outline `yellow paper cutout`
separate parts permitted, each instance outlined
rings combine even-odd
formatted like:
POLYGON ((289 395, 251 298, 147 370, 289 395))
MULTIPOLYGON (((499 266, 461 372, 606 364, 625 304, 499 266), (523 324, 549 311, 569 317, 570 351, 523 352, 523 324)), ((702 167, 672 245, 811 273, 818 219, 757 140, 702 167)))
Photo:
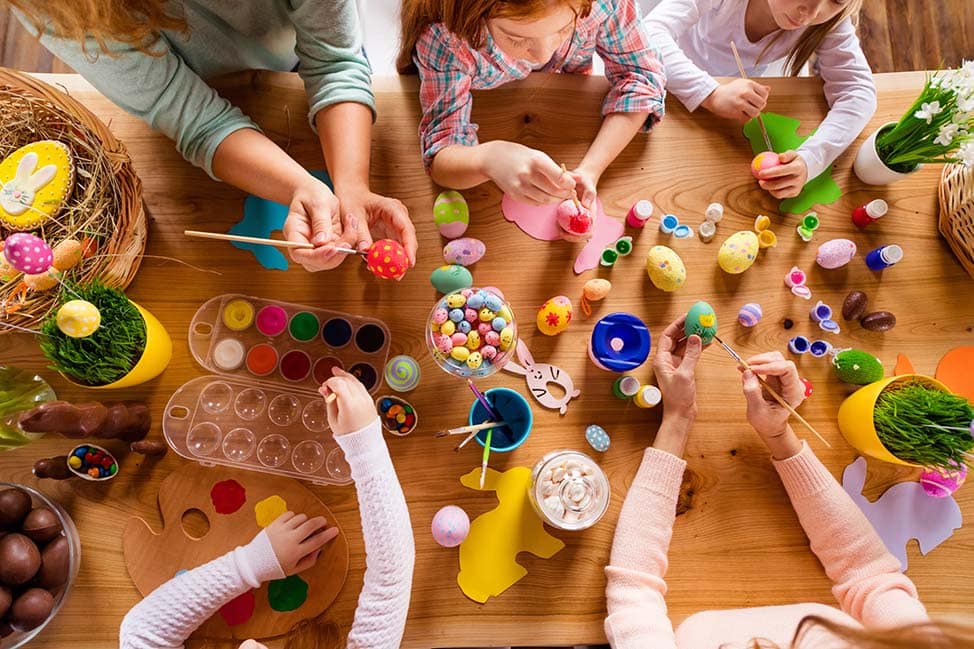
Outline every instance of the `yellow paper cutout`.
POLYGON ((286 501, 281 497, 277 495, 273 495, 258 502, 254 507, 255 511, 257 525, 262 528, 266 527, 271 523, 279 516, 288 510, 286 501))
POLYGON ((0 222, 15 230, 31 230, 58 213, 73 190, 75 171, 70 149, 63 143, 52 140, 43 140, 28 144, 16 150, 0 163, 0 222), (49 164, 54 166, 53 176, 49 176, 46 169, 49 164), (21 162, 32 153, 32 158, 27 160, 21 170, 21 162))
MULTIPOLYGON (((467 539, 460 545, 460 571, 457 578, 458 585, 467 597, 480 603, 486 602, 489 597, 499 595, 526 575, 528 571, 515 561, 519 552, 529 552, 545 559, 550 558, 564 547, 564 543, 546 531, 542 522, 530 503, 528 496, 531 480, 531 470, 525 467, 516 467, 501 473, 487 468, 484 491, 497 491, 499 506, 473 519, 467 539)), ((461 483, 468 488, 479 490, 481 468, 477 468, 460 478, 461 483)))

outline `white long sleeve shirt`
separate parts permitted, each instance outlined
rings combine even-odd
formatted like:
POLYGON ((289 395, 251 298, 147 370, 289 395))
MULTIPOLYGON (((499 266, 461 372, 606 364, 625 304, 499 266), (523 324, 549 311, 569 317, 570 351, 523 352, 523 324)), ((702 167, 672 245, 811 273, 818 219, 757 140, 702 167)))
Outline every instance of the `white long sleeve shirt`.
MULTIPOLYGON (((667 79, 667 91, 677 97, 690 111, 694 111, 720 84, 713 76, 739 76, 738 68, 729 43, 734 42, 750 77, 788 76, 784 63, 803 33, 802 29, 782 32, 776 31, 753 43, 745 34, 745 16, 748 0, 663 0, 644 18, 651 40, 661 53, 667 79), (772 40, 760 63, 754 62, 772 40)), ((870 120, 876 109, 876 92, 871 71, 863 53, 851 19, 846 17, 828 34, 816 50, 817 60, 816 71, 822 78, 829 112, 814 134, 799 147, 798 152, 806 162, 809 180, 818 176, 852 143, 870 120)))

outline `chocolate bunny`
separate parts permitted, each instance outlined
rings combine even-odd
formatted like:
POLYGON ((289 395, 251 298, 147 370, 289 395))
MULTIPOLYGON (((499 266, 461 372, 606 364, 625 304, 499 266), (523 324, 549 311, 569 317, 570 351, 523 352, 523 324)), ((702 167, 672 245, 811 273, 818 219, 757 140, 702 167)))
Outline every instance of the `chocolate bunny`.
POLYGON ((523 340, 518 340, 516 349, 518 359, 523 366, 517 364, 513 360, 509 360, 503 369, 512 373, 525 376, 529 388, 532 394, 539 403, 546 408, 559 409, 561 415, 565 415, 570 399, 580 396, 580 391, 575 389, 571 377, 565 372, 559 368, 545 363, 536 363, 523 340), (547 383, 555 383, 564 389, 564 395, 560 398, 553 395, 547 387, 547 383))

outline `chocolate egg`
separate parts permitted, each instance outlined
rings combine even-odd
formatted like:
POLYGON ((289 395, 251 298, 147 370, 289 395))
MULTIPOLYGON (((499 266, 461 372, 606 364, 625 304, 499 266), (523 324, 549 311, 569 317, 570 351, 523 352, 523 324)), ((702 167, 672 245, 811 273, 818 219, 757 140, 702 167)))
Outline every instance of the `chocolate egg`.
POLYGON ((11 586, 18 586, 25 583, 35 576, 40 566, 41 557, 37 547, 28 537, 18 533, 12 533, 0 538, 0 581, 11 586))
POLYGON ((865 312, 868 302, 868 298, 864 292, 860 291, 853 291, 848 294, 844 300, 842 308, 842 313, 843 319, 847 321, 858 320, 865 312))
POLYGON ((31 510, 32 505, 30 496, 26 492, 21 489, 15 488, 8 488, 0 492, 0 526, 5 526, 9 527, 19 525, 31 510))
POLYGON ((646 261, 646 269, 652 283, 658 288, 666 292, 671 292, 680 288, 686 280, 686 268, 684 263, 676 252, 665 246, 657 245, 650 249, 646 261))
POLYGON ((456 264, 464 266, 468 266, 472 265, 481 259, 484 255, 486 251, 486 246, 481 240, 469 237, 465 237, 448 242, 443 249, 443 257, 447 264, 456 264))
POLYGON ((823 268, 828 269, 837 269, 849 263, 855 255, 857 250, 856 244, 850 240, 846 239, 833 239, 823 243, 818 249, 816 258, 816 262, 823 268))
POLYGON ((752 231, 740 231, 733 234, 724 241, 718 252, 718 264, 726 272, 732 274, 744 273, 754 263, 759 247, 758 236, 752 231))
POLYGON ((64 536, 60 536, 48 544, 41 554, 41 566, 37 573, 35 583, 39 586, 51 590, 56 589, 67 581, 70 561, 69 540, 64 536))
POLYGON ((49 542, 59 534, 62 528, 61 524, 56 514, 48 508, 44 507, 39 507, 32 510, 25 519, 22 525, 23 533, 36 543, 42 545, 49 542))
POLYGON ((895 315, 887 311, 878 311, 867 314, 861 318, 860 323, 863 328, 870 331, 879 332, 883 332, 888 331, 895 327, 896 323, 896 319, 895 315))
POLYGON ((12 603, 12 592, 7 588, 1 585, 0 586, 0 621, 4 618, 12 603))
POLYGON ((9 614, 8 621, 15 630, 23 632, 33 629, 42 624, 49 617, 54 605, 54 597, 47 591, 40 588, 31 588, 19 596, 13 603, 9 614))

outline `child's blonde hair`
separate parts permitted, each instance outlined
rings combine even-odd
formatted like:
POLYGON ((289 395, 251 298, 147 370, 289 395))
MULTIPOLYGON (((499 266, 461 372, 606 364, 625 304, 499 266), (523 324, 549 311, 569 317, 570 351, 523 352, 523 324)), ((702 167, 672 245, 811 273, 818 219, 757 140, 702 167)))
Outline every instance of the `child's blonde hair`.
MULTIPOLYGON (((840 12, 824 23, 807 27, 803 32, 795 46, 785 61, 785 68, 791 76, 798 76, 805 65, 831 30, 848 16, 857 17, 862 4, 862 0, 850 0, 840 12)), ((785 34, 784 30, 779 30, 778 34, 767 44, 758 58, 759 62, 763 56, 778 38, 785 34)))
POLYGON ((38 0, 7 0, 8 4, 21 11, 34 25, 38 33, 44 33, 47 28, 52 29, 54 36, 77 41, 83 45, 87 37, 93 38, 103 52, 109 52, 106 41, 114 40, 130 45, 146 53, 158 39, 160 31, 165 29, 179 31, 187 29, 183 17, 170 12, 168 0, 72 0, 53 2, 38 0))
POLYGON ((476 49, 484 46, 486 21, 493 18, 507 18, 523 20, 545 16, 554 6, 565 5, 571 7, 578 17, 586 17, 591 10, 592 0, 403 0, 401 11, 401 45, 396 67, 401 74, 411 74, 417 71, 413 61, 413 56, 418 39, 432 23, 442 22, 448 30, 462 39, 476 49))
MULTIPOLYGON (((974 649, 974 627, 950 622, 927 622, 880 630, 852 627, 818 616, 811 615, 802 619, 790 644, 788 649, 814 649, 825 645, 801 642, 817 627, 824 629, 832 638, 843 641, 842 647, 861 649, 974 649)), ((747 645, 747 649, 783 649, 773 642, 755 637, 747 645)))

